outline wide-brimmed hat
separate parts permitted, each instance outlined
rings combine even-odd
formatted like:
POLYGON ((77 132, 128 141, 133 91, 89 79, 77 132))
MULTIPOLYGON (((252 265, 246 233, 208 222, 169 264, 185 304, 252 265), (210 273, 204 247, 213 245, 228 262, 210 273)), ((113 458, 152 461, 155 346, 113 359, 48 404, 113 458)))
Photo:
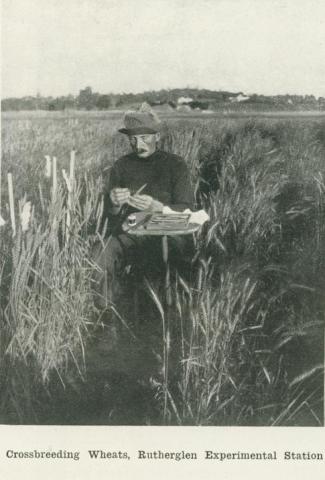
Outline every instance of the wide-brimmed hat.
POLYGON ((153 134, 159 132, 161 127, 161 123, 156 113, 152 111, 151 107, 146 103, 141 105, 140 110, 131 111, 127 111, 124 116, 124 126, 117 131, 128 135, 149 134, 153 134))

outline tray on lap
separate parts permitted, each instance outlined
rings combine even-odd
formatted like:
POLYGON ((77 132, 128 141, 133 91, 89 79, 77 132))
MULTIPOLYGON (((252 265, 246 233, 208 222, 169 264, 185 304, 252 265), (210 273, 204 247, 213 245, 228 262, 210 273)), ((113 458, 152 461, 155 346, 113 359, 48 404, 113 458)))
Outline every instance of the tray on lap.
MULTIPOLYGON (((128 219, 122 224, 122 229, 129 234, 137 236, 153 235, 157 236, 172 235, 170 236, 188 234, 193 233, 198 230, 199 225, 190 223, 190 219, 191 215, 187 213, 174 214, 150 213, 143 211, 133 214, 136 216, 135 225, 130 225, 128 219)), ((134 220, 132 217, 132 223, 134 220)))
POLYGON ((168 214, 154 213, 144 225, 145 229, 150 231, 157 230, 172 230, 185 229, 188 227, 190 216, 190 214, 181 214, 183 213, 175 214, 168 214))

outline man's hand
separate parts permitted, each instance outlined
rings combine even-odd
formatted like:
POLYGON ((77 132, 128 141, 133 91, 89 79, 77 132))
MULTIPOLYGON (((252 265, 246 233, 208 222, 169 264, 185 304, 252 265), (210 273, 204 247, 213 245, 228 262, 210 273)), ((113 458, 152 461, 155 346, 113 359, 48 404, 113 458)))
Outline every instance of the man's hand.
POLYGON ((136 208, 141 211, 145 210, 149 210, 151 205, 153 201, 153 199, 151 196, 147 195, 135 194, 129 198, 128 202, 132 207, 136 208))
POLYGON ((162 211, 163 205, 162 203, 156 200, 155 200, 150 196, 149 195, 145 195, 135 194, 136 195, 130 197, 128 201, 129 205, 134 206, 132 207, 136 208, 141 211, 145 210, 156 211, 162 211))
POLYGON ((127 203, 130 197, 130 190, 126 188, 114 188, 110 193, 110 198, 112 203, 114 207, 119 208, 121 208, 123 204, 127 203))

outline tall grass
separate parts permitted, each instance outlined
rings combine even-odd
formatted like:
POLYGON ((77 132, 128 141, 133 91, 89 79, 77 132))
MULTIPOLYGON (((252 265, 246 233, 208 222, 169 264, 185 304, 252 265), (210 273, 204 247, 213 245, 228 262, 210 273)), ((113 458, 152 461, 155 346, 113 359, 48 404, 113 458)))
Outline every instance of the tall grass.
POLYGON ((321 425, 323 421, 323 393, 322 380, 323 368, 324 308, 322 296, 325 281, 324 254, 324 208, 324 146, 302 130, 307 144, 302 145, 300 136, 288 126, 287 139, 281 130, 268 131, 263 124, 249 122, 243 129, 221 132, 221 143, 202 153, 201 176, 197 181, 198 202, 209 211, 211 220, 199 239, 199 256, 201 263, 196 274, 199 287, 180 281, 176 302, 177 314, 174 320, 182 325, 175 334, 174 349, 181 352, 178 361, 182 366, 173 385, 169 385, 169 422, 181 424, 309 424, 321 425))
MULTIPOLYGON (((174 308, 170 311, 164 303, 164 295, 148 281, 147 286, 153 303, 146 302, 142 316, 156 315, 162 338, 154 348, 160 350, 161 373, 153 372, 151 384, 161 409, 160 422, 175 424, 230 425, 319 425, 323 423, 323 343, 324 309, 323 291, 325 279, 324 158, 325 147, 322 122, 264 120, 183 121, 173 120, 169 124, 162 142, 162 147, 183 156, 188 162, 195 187, 197 206, 208 210, 210 221, 198 234, 191 275, 188 279, 176 272, 174 276, 174 308)), ((20 224, 13 239, 9 224, 1 228, 1 291, 2 333, 0 346, 2 363, 1 377, 3 395, 1 401, 4 421, 37 421, 37 411, 44 408, 35 401, 37 389, 41 389, 43 398, 56 375, 64 385, 74 371, 82 377, 87 374, 88 339, 100 315, 94 306, 92 278, 96 266, 91 259, 92 245, 98 240, 101 209, 101 172, 128 149, 124 137, 112 134, 118 124, 118 119, 82 119, 7 120, 3 128, 3 145, 4 173, 13 172, 16 204, 18 198, 32 202, 34 207, 29 229, 24 232, 20 224), (51 195, 51 179, 44 179, 44 154, 57 156, 59 166, 57 195, 51 195), (62 178, 61 169, 69 170, 69 151, 76 149, 76 181, 72 192, 67 177, 62 178)), ((9 218, 7 191, 5 187, 2 204, 3 216, 9 218)))
MULTIPOLYGON (((2 235, 4 240, 2 254, 2 289, 1 308, 3 317, 2 328, 2 360, 10 363, 13 376, 6 378, 5 390, 11 391, 11 399, 16 395, 17 372, 30 369, 32 377, 31 384, 26 386, 26 390, 47 385, 55 372, 64 386, 68 369, 75 369, 82 377, 85 366, 85 358, 84 345, 96 313, 91 284, 94 268, 91 257, 92 246, 98 233, 101 205, 99 201, 100 184, 85 177, 76 181, 70 177, 70 191, 67 190, 64 179, 60 176, 57 187, 52 186, 52 194, 41 194, 42 200, 38 205, 34 205, 28 222, 19 222, 16 235, 12 238, 9 226, 3 227, 2 235), (42 212, 34 213, 39 207, 42 212)), ((17 414, 25 401, 25 397, 15 400, 17 414)), ((20 211, 26 204, 24 198, 20 203, 20 211)), ((39 183, 41 193, 44 190, 39 183)))

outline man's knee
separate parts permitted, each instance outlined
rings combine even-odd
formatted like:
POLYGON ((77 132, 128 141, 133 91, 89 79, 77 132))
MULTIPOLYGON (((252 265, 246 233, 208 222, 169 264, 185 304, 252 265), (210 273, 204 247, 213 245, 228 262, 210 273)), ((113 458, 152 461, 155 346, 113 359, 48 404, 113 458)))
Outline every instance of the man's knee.
POLYGON ((121 235, 117 236, 112 236, 108 239, 104 245, 100 245, 96 253, 95 261, 99 268, 105 271, 109 274, 113 274, 118 266, 128 255, 134 246, 134 241, 126 235, 121 235))
POLYGON ((107 307, 109 301, 113 302, 117 292, 119 289, 119 274, 122 267, 123 253, 123 246, 117 237, 110 236, 104 244, 98 244, 94 250, 93 258, 97 268, 93 276, 94 286, 94 290, 96 293, 96 303, 101 308, 107 307))
POLYGON ((115 269, 117 263, 120 261, 123 254, 123 250, 121 245, 116 237, 111 237, 111 240, 107 245, 103 253, 104 257, 104 264, 106 269, 109 272, 113 273, 115 269))

